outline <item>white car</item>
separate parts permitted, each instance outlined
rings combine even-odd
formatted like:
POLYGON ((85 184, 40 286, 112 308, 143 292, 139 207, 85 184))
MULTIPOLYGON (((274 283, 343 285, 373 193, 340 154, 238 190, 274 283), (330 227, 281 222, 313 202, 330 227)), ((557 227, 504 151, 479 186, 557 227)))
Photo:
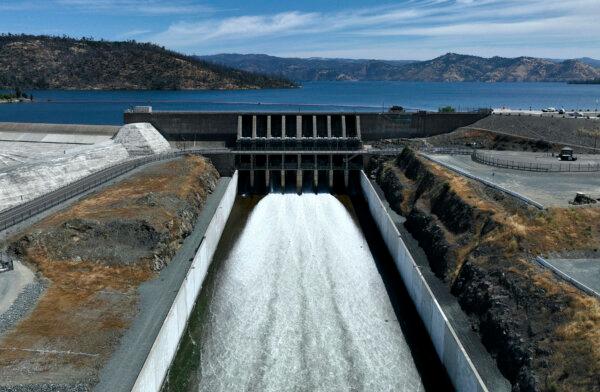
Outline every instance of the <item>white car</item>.
POLYGON ((552 107, 547 108, 543 109, 542 108, 542 112, 557 112, 556 108, 552 107))

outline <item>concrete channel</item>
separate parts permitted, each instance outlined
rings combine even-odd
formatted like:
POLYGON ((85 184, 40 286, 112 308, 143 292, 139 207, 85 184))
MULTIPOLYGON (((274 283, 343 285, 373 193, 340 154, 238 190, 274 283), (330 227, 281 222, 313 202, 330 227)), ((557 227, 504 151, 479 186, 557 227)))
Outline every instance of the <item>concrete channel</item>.
MULTIPOLYGON (((349 196, 324 194, 272 194, 265 196, 241 196, 237 193, 237 171, 224 192, 198 249, 162 322, 156 329, 154 341, 143 354, 143 366, 125 371, 129 376, 119 379, 109 365, 97 390, 170 391, 194 389, 215 391, 238 390, 447 390, 473 391, 506 390, 506 383, 487 385, 437 299, 403 241, 393 220, 364 172, 355 180, 349 196)), ((116 353, 112 366, 127 360, 126 355, 116 353)))

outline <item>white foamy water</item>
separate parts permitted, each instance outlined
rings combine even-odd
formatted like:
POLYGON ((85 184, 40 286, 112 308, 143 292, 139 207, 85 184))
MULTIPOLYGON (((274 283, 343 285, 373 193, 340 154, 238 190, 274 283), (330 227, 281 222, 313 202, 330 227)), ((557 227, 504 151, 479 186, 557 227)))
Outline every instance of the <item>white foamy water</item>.
POLYGON ((210 294, 207 319, 203 330, 199 390, 206 391, 420 391, 423 387, 381 278, 362 232, 344 206, 333 196, 326 194, 284 194, 270 194, 260 201, 253 210, 240 236, 218 272, 214 291, 210 294))

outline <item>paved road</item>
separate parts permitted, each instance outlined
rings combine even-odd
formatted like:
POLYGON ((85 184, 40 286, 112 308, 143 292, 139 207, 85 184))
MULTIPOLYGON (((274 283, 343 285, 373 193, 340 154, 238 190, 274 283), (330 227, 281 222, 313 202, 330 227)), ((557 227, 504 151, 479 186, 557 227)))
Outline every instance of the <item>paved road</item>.
POLYGON ((595 259, 591 258, 585 259, 550 258, 545 260, 550 264, 557 269, 588 287, 598 293, 600 293, 600 259, 595 259))
POLYGON ((216 272, 215 284, 209 296, 201 337, 193 340, 201 342, 199 378, 199 391, 421 391, 423 386, 395 313, 366 241, 360 229, 344 205, 331 195, 270 194, 261 200, 252 212, 238 239, 223 260, 214 260, 222 265, 216 272))
POLYGON ((0 273, 0 315, 10 308, 10 307, 17 298, 24 288, 34 280, 34 276, 33 272, 19 261, 14 261, 14 270, 2 273, 0 273))
MULTIPOLYGON (((487 156, 492 157, 495 159, 505 160, 523 163, 533 163, 558 165, 561 164, 566 167, 568 165, 585 165, 590 164, 595 165, 600 163, 600 155, 596 154, 575 154, 578 160, 571 162, 558 160, 557 156, 552 156, 552 153, 540 152, 505 151, 485 150, 477 150, 479 151, 487 156)), ((554 151, 555 155, 558 151, 554 151)))
POLYGON ((573 200, 577 192, 582 192, 590 194, 595 197, 600 197, 600 175, 596 173, 548 173, 523 171, 493 167, 473 162, 470 156, 454 155, 428 155, 433 160, 461 170, 527 197, 545 206, 569 206, 568 202, 573 200))

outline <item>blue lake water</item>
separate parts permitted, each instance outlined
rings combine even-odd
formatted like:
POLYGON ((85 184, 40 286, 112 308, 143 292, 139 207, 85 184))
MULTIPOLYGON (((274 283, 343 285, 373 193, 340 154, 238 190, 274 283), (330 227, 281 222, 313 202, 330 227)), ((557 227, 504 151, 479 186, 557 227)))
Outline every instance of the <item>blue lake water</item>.
POLYGON ((501 107, 522 108, 563 107, 567 109, 596 109, 600 98, 600 85, 570 85, 562 83, 466 83, 400 82, 308 82, 298 89, 277 89, 234 91, 64 91, 60 90, 32 91, 36 102, 27 104, 0 104, 0 122, 28 122, 106 124, 121 124, 124 110, 135 105, 151 105, 156 110, 259 111, 379 111, 395 104, 411 109, 437 110, 441 106, 450 105, 460 110, 468 110, 485 107, 497 108, 501 107))

